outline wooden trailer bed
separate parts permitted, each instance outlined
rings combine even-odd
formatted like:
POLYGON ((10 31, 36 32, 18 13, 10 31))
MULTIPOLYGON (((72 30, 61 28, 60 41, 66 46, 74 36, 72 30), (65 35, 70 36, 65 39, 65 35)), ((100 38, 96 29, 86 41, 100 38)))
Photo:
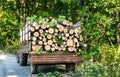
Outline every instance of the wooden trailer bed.
POLYGON ((30 62, 31 66, 31 71, 33 74, 38 73, 38 66, 41 65, 45 65, 60 64, 65 64, 66 66, 66 71, 75 71, 76 65, 78 63, 82 61, 80 60, 82 60, 80 56, 79 56, 75 53, 71 52, 73 53, 57 53, 57 52, 53 54, 47 53, 37 54, 34 52, 30 52, 30 58, 31 62, 30 60, 31 64, 30 62))
POLYGON ((51 54, 49 53, 37 54, 35 52, 31 52, 30 55, 32 65, 33 64, 56 64, 69 63, 77 63, 81 61, 81 57, 79 56, 76 55, 78 54, 71 52, 73 53, 59 53, 51 54))

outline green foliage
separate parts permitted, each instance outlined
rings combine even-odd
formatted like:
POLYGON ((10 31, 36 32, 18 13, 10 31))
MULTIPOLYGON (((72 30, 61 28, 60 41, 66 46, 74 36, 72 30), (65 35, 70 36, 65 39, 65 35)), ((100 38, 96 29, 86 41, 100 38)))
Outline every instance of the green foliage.
POLYGON ((116 11, 114 10, 112 10, 117 8, 119 7, 115 7, 119 5, 115 0, 107 1, 109 0, 104 0, 100 1, 96 0, 92 1, 90 0, 82 1, 76 0, 73 2, 77 4, 78 5, 74 5, 74 7, 79 6, 79 10, 77 10, 77 12, 79 16, 80 21, 83 22, 84 27, 83 25, 82 28, 85 40, 88 44, 89 47, 95 46, 93 45, 100 46, 102 44, 107 42, 108 43, 111 45, 114 44, 116 44, 116 27, 115 27, 117 22, 115 21, 116 19, 115 14, 116 16, 116 11), (113 7, 114 5, 114 9, 113 7))
POLYGON ((53 76, 52 72, 48 72, 47 75, 47 77, 52 77, 53 76))
POLYGON ((71 0, 61 0, 62 2, 70 4, 71 2, 71 0))
POLYGON ((91 56, 92 54, 94 56, 95 55, 99 55, 100 53, 99 49, 95 46, 91 48, 89 52, 91 56))
POLYGON ((120 55, 117 51, 116 47, 115 46, 111 46, 107 44, 103 44, 103 46, 100 46, 100 51, 102 51, 102 53, 100 61, 102 63, 109 63, 107 64, 114 62, 118 62, 119 63, 120 62, 119 58, 120 60, 120 55))
POLYGON ((62 74, 60 72, 56 71, 54 71, 53 74, 55 77, 58 77, 62 74))
POLYGON ((41 52, 43 51, 39 50, 39 48, 35 48, 37 49, 35 50, 37 54, 41 54, 41 52))
POLYGON ((20 30, 22 30, 24 26, 24 23, 21 23, 17 26, 19 26, 20 30))
POLYGON ((28 17, 25 19, 28 21, 35 21, 37 22, 43 19, 42 18, 41 16, 39 17, 35 15, 34 16, 28 17))
POLYGON ((61 45, 65 44, 63 43, 65 42, 61 39, 56 39, 56 44, 61 45))
POLYGON ((66 17, 61 15, 59 15, 59 17, 57 19, 58 22, 63 22, 61 21, 65 20, 66 17))
POLYGON ((41 72, 39 72, 36 76, 36 77, 43 76, 45 74, 41 72))
POLYGON ((80 51, 79 50, 78 55, 82 55, 82 59, 84 60, 88 60, 92 58, 94 56, 99 56, 101 54, 99 50, 95 45, 94 47, 90 47, 92 48, 88 51, 80 51))
POLYGON ((47 77, 52 77, 55 76, 53 77, 58 77, 62 74, 60 72, 56 71, 52 72, 48 72, 47 74, 47 77))
POLYGON ((54 23, 52 22, 47 23, 50 25, 48 26, 52 28, 53 26, 54 28, 54 23))
MULTIPOLYGON (((99 48, 101 52, 100 58, 101 57, 100 59, 99 57, 99 62, 91 62, 87 61, 83 62, 79 68, 80 70, 78 71, 81 71, 84 77, 119 77, 120 75, 120 53, 118 53, 116 47, 112 46, 109 45, 109 44, 105 44, 99 47, 99 48)), ((93 48, 92 47, 92 51, 93 49, 96 50, 96 47, 95 49, 93 48)))
POLYGON ((42 35, 45 36, 48 34, 45 32, 43 32, 42 35))
POLYGON ((18 41, 19 43, 18 39, 19 27, 17 22, 18 22, 17 8, 15 7, 16 3, 14 0, 10 1, 1 1, 0 4, 0 42, 1 40, 0 44, 2 47, 4 51, 5 48, 5 52, 7 49, 11 49, 6 52, 11 52, 12 54, 12 52, 15 53, 14 50, 16 51, 17 48, 18 50, 18 41))
POLYGON ((81 69, 82 75, 85 77, 119 77, 120 76, 120 72, 119 74, 120 71, 120 68, 119 63, 113 63, 115 62, 107 64, 102 64, 98 62, 93 63, 91 62, 86 62, 82 64, 81 69))

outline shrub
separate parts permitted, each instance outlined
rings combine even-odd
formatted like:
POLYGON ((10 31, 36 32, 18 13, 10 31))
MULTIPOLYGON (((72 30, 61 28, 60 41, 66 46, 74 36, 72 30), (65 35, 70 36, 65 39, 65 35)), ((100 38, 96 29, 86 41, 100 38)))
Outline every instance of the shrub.
POLYGON ((120 77, 120 63, 114 63, 116 62, 110 63, 108 64, 110 65, 106 64, 102 64, 98 62, 93 63, 91 62, 86 62, 82 64, 81 68, 81 72, 83 76, 84 77, 120 77))
POLYGON ((101 58, 99 58, 99 62, 97 61, 98 62, 93 62, 87 61, 83 62, 80 67, 79 67, 81 72, 83 76, 84 77, 120 77, 120 53, 118 53, 115 47, 116 46, 110 46, 105 44, 105 45, 100 46, 99 49, 101 52, 101 58))

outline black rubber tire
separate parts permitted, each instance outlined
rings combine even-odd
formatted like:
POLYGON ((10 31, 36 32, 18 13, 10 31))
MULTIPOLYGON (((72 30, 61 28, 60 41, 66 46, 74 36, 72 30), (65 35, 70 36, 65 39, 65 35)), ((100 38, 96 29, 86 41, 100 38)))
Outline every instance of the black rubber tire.
POLYGON ((31 73, 33 74, 37 74, 38 72, 38 65, 36 64, 32 64, 30 65, 31 67, 31 73))
POLYGON ((66 71, 69 72, 70 71, 75 72, 75 65, 77 64, 73 63, 68 63, 70 64, 66 64, 66 71))
POLYGON ((20 60, 20 65, 23 66, 27 66, 28 54, 23 53, 21 56, 19 62, 20 60))
POLYGON ((17 63, 20 63, 20 60, 18 56, 17 59, 17 63))
POLYGON ((19 58, 20 52, 18 50, 16 54, 16 59, 17 63, 20 63, 20 56, 19 58))

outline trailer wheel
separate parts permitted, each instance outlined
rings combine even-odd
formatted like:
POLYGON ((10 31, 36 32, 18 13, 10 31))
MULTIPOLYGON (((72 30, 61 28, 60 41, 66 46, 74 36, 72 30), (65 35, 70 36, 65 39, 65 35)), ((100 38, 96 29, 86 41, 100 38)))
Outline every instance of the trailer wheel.
POLYGON ((20 63, 20 56, 19 58, 20 51, 17 51, 16 55, 16 59, 17 63, 20 63))
POLYGON ((31 73, 33 74, 37 74, 38 72, 38 65, 36 64, 31 64, 31 73))
POLYGON ((20 65, 22 66, 26 66, 27 64, 28 54, 23 53, 21 56, 19 62, 20 60, 20 65))
POLYGON ((19 57, 17 58, 15 59, 17 59, 17 63, 20 63, 19 57))
POLYGON ((67 72, 71 71, 75 72, 75 63, 68 63, 70 64, 66 64, 66 70, 67 72))

